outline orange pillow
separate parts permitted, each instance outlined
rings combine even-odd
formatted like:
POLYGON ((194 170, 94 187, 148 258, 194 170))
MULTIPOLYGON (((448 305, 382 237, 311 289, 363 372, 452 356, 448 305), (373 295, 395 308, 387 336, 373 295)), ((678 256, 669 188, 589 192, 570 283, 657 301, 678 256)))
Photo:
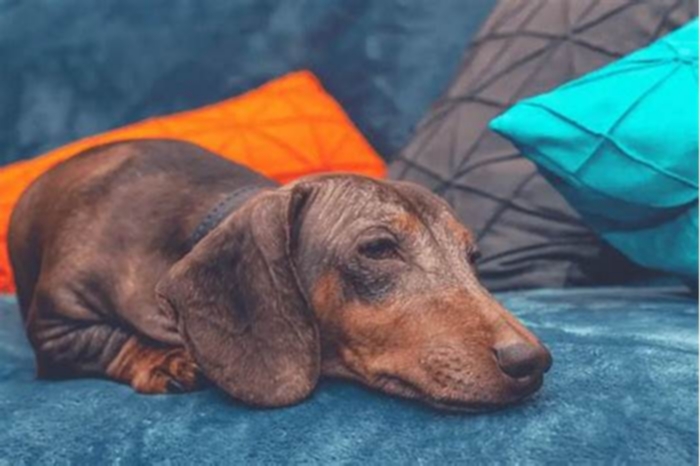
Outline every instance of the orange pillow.
POLYGON ((323 88, 314 75, 306 70, 281 77, 243 95, 194 110, 150 119, 104 133, 86 138, 59 148, 37 158, 16 163, 0 169, 0 292, 13 292, 14 288, 7 250, 7 232, 11 211, 24 189, 41 174, 56 164, 86 149, 102 144, 124 139, 169 138, 193 142, 226 158, 243 164, 283 183, 308 174, 332 171, 343 171, 383 178, 386 168, 384 163, 350 120, 341 107, 323 88))

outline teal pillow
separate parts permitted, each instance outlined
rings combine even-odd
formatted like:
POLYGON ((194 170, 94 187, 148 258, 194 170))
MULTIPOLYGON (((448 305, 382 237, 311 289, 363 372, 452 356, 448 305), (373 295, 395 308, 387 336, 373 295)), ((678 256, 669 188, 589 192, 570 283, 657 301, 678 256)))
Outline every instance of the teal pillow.
POLYGON ((525 156, 531 159, 551 182, 603 238, 631 259, 644 266, 698 280, 698 24, 695 20, 647 47, 603 68, 545 94, 521 101, 491 122, 490 128, 511 140, 525 156))

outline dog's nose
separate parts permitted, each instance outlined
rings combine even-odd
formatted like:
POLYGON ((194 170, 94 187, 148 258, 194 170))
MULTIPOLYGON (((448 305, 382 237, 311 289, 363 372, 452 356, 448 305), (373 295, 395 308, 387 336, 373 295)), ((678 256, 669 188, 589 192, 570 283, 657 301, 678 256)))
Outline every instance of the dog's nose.
POLYGON ((545 347, 540 345, 536 346, 528 343, 515 343, 500 348, 496 348, 495 352, 499 366, 504 373, 514 378, 519 378, 529 376, 540 375, 548 371, 552 363, 552 358, 550 353, 545 347))

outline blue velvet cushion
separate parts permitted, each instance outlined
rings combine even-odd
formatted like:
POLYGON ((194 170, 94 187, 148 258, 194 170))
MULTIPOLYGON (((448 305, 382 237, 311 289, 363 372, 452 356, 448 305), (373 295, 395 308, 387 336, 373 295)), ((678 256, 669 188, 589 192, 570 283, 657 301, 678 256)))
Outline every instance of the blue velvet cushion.
POLYGON ((639 264, 697 280, 698 272, 698 105, 698 24, 696 20, 644 49, 546 94, 522 101, 491 122, 491 128, 510 139, 527 157, 533 160, 565 197, 608 242, 639 264))
POLYGON ((0 299, 0 464, 398 464, 696 464, 698 451, 698 303, 671 289, 619 288, 508 293, 500 296, 502 302, 535 331, 551 349, 555 360, 542 389, 532 400, 512 409, 482 415, 444 414, 418 404, 378 394, 349 383, 323 382, 309 400, 288 409, 256 410, 237 404, 215 389, 192 394, 161 396, 138 395, 126 386, 104 380, 36 381, 32 356, 13 298, 0 299))

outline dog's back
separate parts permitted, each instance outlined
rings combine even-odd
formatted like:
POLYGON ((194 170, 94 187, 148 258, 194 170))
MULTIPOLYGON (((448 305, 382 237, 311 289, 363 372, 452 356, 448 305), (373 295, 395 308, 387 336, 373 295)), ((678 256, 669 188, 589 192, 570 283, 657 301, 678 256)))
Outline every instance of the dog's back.
MULTIPOLYGON (((163 262, 164 267, 181 257, 188 236, 219 195, 249 184, 276 184, 245 167, 230 162, 197 146, 177 141, 161 140, 142 140, 115 143, 91 149, 56 166, 37 179, 23 194, 13 212, 8 233, 8 243, 22 314, 26 318, 42 268, 82 268, 85 273, 100 274, 101 270, 112 277, 116 276, 128 280, 128 271, 122 269, 116 275, 114 268, 125 262, 133 263, 128 268, 150 266, 133 260, 163 262), (86 254, 94 247, 101 251, 100 257, 111 257, 110 264, 94 264, 86 254), (95 232, 102 229, 109 229, 120 234, 100 235, 95 232), (113 249, 113 254, 104 254, 105 250, 113 249), (154 259, 154 253, 163 256, 154 259)), ((69 275, 79 272, 71 269, 69 275)))

